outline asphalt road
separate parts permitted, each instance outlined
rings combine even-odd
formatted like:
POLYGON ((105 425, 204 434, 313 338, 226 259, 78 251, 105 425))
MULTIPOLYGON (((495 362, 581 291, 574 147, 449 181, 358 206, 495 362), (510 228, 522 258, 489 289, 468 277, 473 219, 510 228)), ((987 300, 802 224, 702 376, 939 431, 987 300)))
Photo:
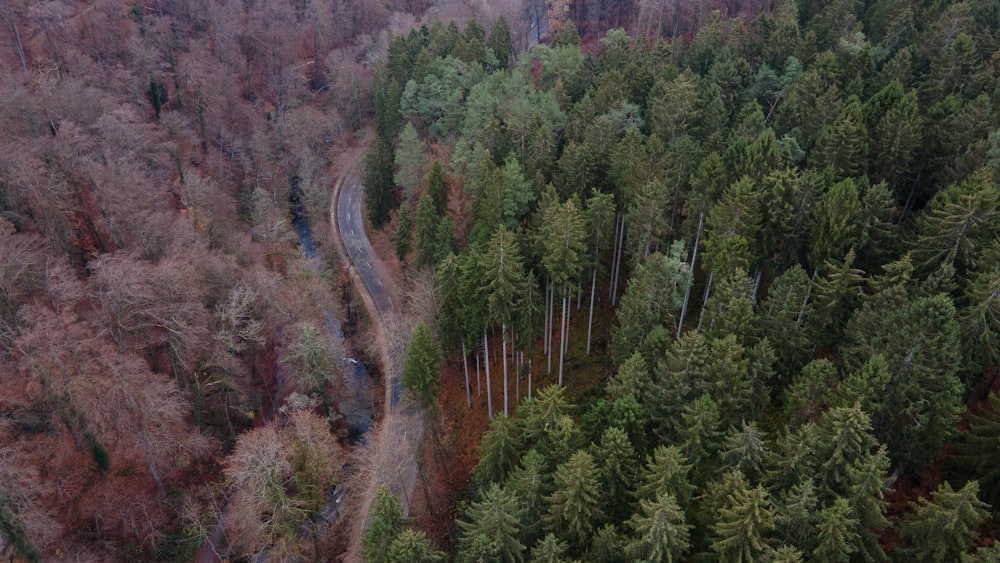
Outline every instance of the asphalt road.
POLYGON ((345 180, 340 193, 337 206, 338 227, 346 250, 353 266, 367 287, 383 319, 387 319, 394 308, 394 304, 375 266, 375 254, 365 231, 362 204, 362 188, 360 178, 355 175, 350 175, 345 180))

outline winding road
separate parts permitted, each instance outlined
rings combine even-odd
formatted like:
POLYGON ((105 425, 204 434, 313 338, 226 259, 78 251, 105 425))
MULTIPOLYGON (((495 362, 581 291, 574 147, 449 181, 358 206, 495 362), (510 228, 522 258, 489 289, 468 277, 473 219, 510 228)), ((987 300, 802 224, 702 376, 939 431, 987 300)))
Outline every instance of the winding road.
POLYGON ((369 291, 381 317, 386 320, 395 307, 384 280, 385 275, 379 273, 373 249, 365 232, 362 203, 362 187, 360 178, 353 174, 347 176, 341 189, 337 204, 337 225, 353 269, 361 278, 369 291))

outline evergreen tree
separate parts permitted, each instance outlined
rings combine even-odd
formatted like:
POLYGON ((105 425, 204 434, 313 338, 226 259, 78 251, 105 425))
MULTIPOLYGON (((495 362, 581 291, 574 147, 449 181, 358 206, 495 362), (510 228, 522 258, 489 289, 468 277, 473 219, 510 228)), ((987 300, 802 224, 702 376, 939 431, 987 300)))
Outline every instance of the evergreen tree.
POLYGON ((725 441, 722 453, 722 458, 730 468, 738 470, 746 476, 752 484, 758 482, 764 475, 766 466, 771 455, 765 443, 767 436, 758 429, 755 422, 748 423, 744 421, 740 429, 731 429, 725 441))
POLYGON ((678 446, 666 446, 660 445, 655 448, 652 455, 647 459, 646 464, 641 474, 637 495, 638 499, 653 501, 661 494, 667 494, 676 499, 684 506, 688 505, 693 489, 688 476, 692 469, 678 446))
POLYGON ((486 46, 492 50, 496 57, 502 69, 507 69, 513 54, 512 47, 511 34, 507 23, 504 17, 500 16, 494 23, 490 31, 489 36, 486 42, 486 46))
POLYGON ((680 243, 675 243, 668 257, 654 252, 638 268, 634 275, 630 278, 620 305, 616 311, 619 326, 614 333, 614 348, 616 358, 627 358, 640 342, 643 336, 651 331, 655 326, 670 323, 670 328, 676 332, 676 327, 671 322, 682 305, 683 297, 691 275, 688 266, 682 262, 683 249, 680 243))
POLYGON ((388 561, 398 562, 403 561, 418 563, 441 563, 446 561, 446 555, 441 551, 435 548, 431 541, 423 531, 406 529, 393 539, 388 547, 388 561))
POLYGON ((462 531, 458 544, 459 561, 471 563, 483 561, 514 562, 523 562, 525 548, 520 539, 522 516, 519 498, 494 482, 486 491, 481 500, 472 503, 466 513, 465 518, 456 522, 462 531))
POLYGON ((418 322, 412 335, 411 341, 408 347, 402 370, 401 383, 415 404, 421 408, 431 408, 437 403, 437 391, 441 384, 440 363, 442 359, 441 352, 430 331, 422 322, 418 322))
POLYGON ((422 182, 426 165, 426 158, 422 151, 422 143, 412 123, 408 121, 400 134, 398 146, 395 153, 395 162, 396 172, 394 176, 394 184, 404 190, 406 201, 412 201, 418 187, 422 182))
POLYGON ((373 143, 365 157, 363 165, 363 179, 365 202, 369 217, 374 228, 379 229, 388 221, 390 213, 395 201, 397 189, 393 180, 393 147, 391 143, 381 139, 377 139, 373 143))
POLYGON ((852 177, 833 185, 815 208, 809 256, 809 263, 818 266, 846 255, 849 250, 857 245, 859 232, 857 227, 862 211, 857 187, 852 177))
POLYGON ((405 203, 399 209, 397 213, 398 219, 397 228, 393 238, 394 248, 397 259, 403 261, 411 250, 412 228, 412 223, 409 212, 405 203))
POLYGON ((429 193, 424 193, 417 204, 415 223, 416 243, 416 256, 413 265, 418 268, 434 267, 436 254, 438 249, 439 242, 437 238, 438 228, 441 218, 435 211, 433 201, 429 193))
POLYGON ((708 470, 712 468, 722 441, 722 433, 720 429, 720 417, 718 405, 707 393, 697 398, 683 409, 681 416, 681 423, 677 433, 678 440, 681 444, 686 457, 693 465, 696 476, 708 474, 708 470))
POLYGON ((598 480, 602 487, 604 503, 608 508, 605 512, 611 521, 623 522, 630 512, 629 506, 632 502, 635 482, 639 466, 638 457, 624 430, 616 427, 610 427, 604 431, 599 444, 592 448, 594 460, 598 460, 598 480))
POLYGON ((597 466, 592 456, 584 450, 579 450, 570 457, 569 461, 559 466, 554 475, 554 492, 546 498, 549 508, 543 519, 546 529, 569 541, 574 550, 583 551, 589 546, 592 532, 604 520, 604 512, 601 507, 600 483, 597 466))
POLYGON ((568 550, 568 545, 550 532, 531 549, 531 563, 561 563, 568 560, 565 557, 568 550))
POLYGON ((377 492, 370 513, 370 519, 361 541, 361 556, 367 563, 389 563, 395 560, 390 558, 390 543, 399 536, 403 529, 404 522, 402 509, 397 498, 390 491, 386 485, 382 485, 377 492))
POLYGON ((857 549, 857 544, 860 540, 857 530, 858 522, 853 516, 849 501, 845 498, 837 498, 833 504, 819 511, 817 526, 817 544, 812 554, 820 561, 841 562, 851 561, 851 556, 857 549))
POLYGON ((662 493, 653 500, 641 500, 639 510, 628 522, 629 527, 633 530, 634 536, 625 549, 627 555, 635 560, 653 562, 670 562, 681 559, 689 547, 689 534, 691 527, 685 523, 684 514, 673 497, 666 493, 662 493))
POLYGON ((503 483, 517 464, 519 459, 521 441, 517 434, 518 427, 512 420, 505 416, 496 416, 490 420, 490 425, 482 437, 480 447, 480 459, 475 469, 475 479, 479 486, 485 489, 489 483, 503 483))
POLYGON ((448 200, 448 187, 440 161, 435 160, 432 165, 427 177, 427 192, 431 199, 435 213, 439 216, 445 216, 447 210, 448 200))
POLYGON ((974 478, 981 484, 984 500, 996 505, 1000 499, 1000 435, 1000 396, 991 392, 988 399, 988 404, 969 411, 963 415, 966 426, 956 437, 952 454, 947 461, 949 473, 954 479, 967 478, 974 478))
POLYGON ((978 499, 978 482, 970 481, 956 492, 947 481, 943 483, 931 494, 931 499, 921 498, 911 505, 911 511, 902 524, 900 532, 907 544, 902 554, 914 560, 937 562, 954 561, 971 548, 979 536, 978 528, 989 515, 989 506, 978 499))
POLYGON ((912 252, 915 264, 931 270, 942 263, 952 264, 959 268, 976 266, 980 247, 996 236, 995 227, 1000 218, 1000 196, 991 172, 985 167, 960 184, 950 186, 935 196, 920 216, 916 225, 917 237, 912 252))
POLYGON ((544 498, 552 493, 552 480, 547 461, 544 456, 535 450, 530 450, 521 457, 520 464, 510 473, 507 488, 522 501, 522 508, 523 522, 522 534, 526 542, 530 542, 541 536, 542 531, 541 518, 545 508, 544 498))
POLYGON ((727 502, 722 506, 715 523, 712 527, 714 540, 710 548, 724 560, 751 563, 766 551, 766 537, 774 528, 774 518, 768 494, 764 487, 758 486, 754 488, 738 488, 730 491, 727 502))

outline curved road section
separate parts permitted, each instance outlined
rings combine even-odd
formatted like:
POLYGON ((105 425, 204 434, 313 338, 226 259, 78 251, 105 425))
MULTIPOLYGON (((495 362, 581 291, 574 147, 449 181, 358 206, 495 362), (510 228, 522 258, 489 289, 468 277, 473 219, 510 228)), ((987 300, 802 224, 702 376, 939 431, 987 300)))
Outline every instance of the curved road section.
MULTIPOLYGON (((336 213, 338 230, 351 265, 351 273, 358 275, 368 290, 383 325, 394 320, 395 306, 392 297, 391 283, 384 274, 380 274, 374 250, 367 236, 364 225, 362 183, 357 174, 350 174, 345 177, 338 194, 336 213)), ((399 404, 401 388, 398 373, 391 373, 391 396, 387 395, 387 399, 393 407, 399 404)), ((384 370, 394 372, 386 356, 384 370)))
POLYGON ((384 320, 388 317, 394 306, 391 298, 375 268, 375 253, 365 232, 362 205, 362 190, 360 178, 354 175, 348 175, 345 180, 339 195, 337 209, 338 227, 347 252, 354 269, 362 279, 373 299, 380 315, 384 320))

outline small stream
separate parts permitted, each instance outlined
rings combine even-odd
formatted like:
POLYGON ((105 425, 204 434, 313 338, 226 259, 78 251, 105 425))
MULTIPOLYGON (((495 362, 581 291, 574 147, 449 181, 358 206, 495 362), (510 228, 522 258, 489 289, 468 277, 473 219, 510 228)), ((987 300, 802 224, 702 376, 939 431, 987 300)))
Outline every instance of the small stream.
MULTIPOLYGON (((344 394, 335 399, 337 411, 344 417, 348 429, 349 443, 353 446, 363 443, 363 437, 370 428, 374 414, 374 405, 372 393, 372 380, 367 367, 359 360, 352 358, 344 358, 344 394)), ((324 270, 323 260, 318 254, 301 198, 301 190, 298 176, 292 179, 292 191, 289 199, 292 218, 292 225, 298 236, 303 253, 312 270, 319 272, 324 270)), ((344 334, 338 317, 332 309, 326 309, 323 314, 326 328, 330 338, 344 340, 344 334)))

